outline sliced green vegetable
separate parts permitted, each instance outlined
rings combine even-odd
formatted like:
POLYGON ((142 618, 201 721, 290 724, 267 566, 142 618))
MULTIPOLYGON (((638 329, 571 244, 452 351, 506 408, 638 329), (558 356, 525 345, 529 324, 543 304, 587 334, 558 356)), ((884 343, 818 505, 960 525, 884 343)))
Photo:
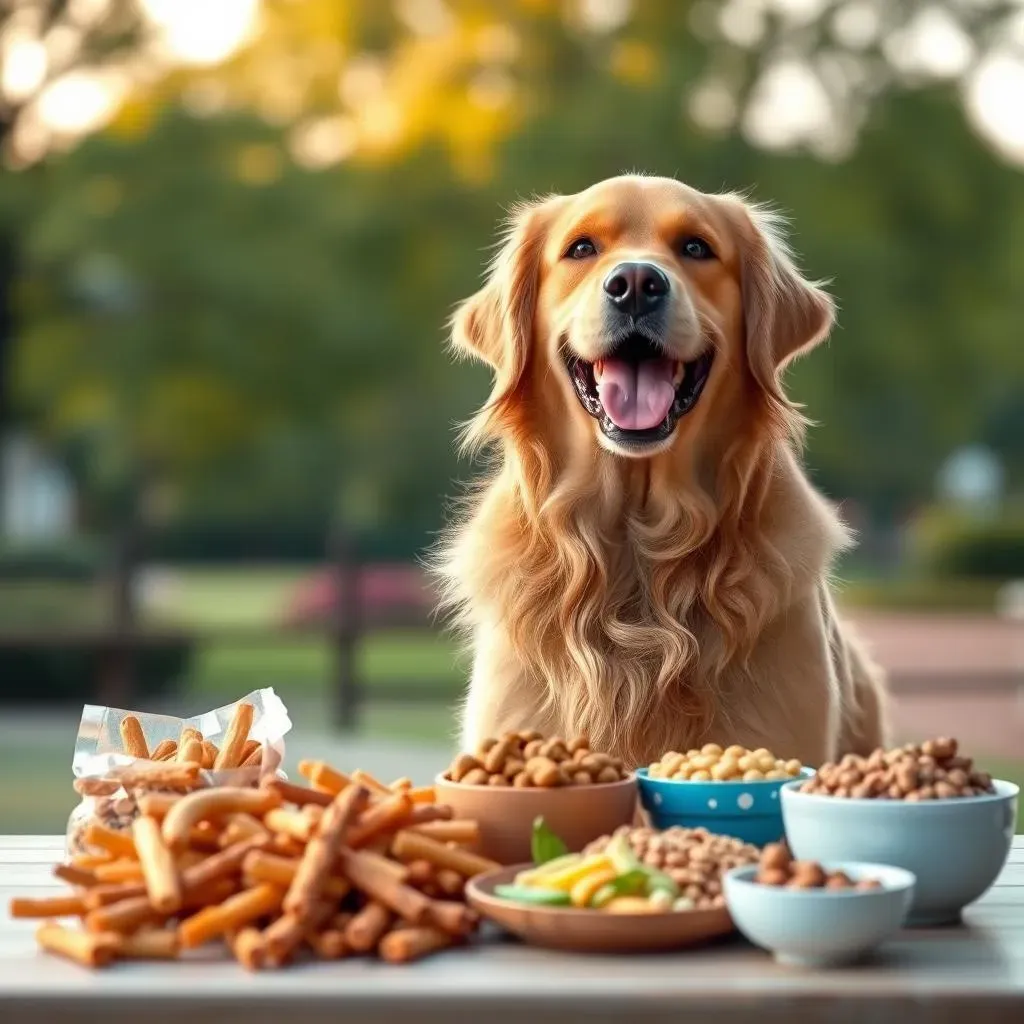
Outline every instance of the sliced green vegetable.
POLYGON ((570 906, 570 894, 564 891, 513 885, 497 885, 494 891, 496 896, 520 903, 549 906, 570 906))
POLYGON ((654 891, 663 891, 674 897, 678 896, 680 891, 678 886, 671 877, 643 863, 638 857, 624 834, 620 834, 613 837, 609 842, 605 852, 614 867, 621 877, 628 877, 637 872, 642 873, 646 880, 646 889, 637 890, 637 894, 651 895, 654 891))
POLYGON ((570 853, 547 862, 540 866, 526 869, 517 875, 515 881, 519 885, 535 885, 541 883, 544 878, 570 867, 574 864, 582 861, 584 854, 576 853, 570 853))
POLYGON ((598 889, 591 899, 589 905, 591 908, 598 909, 602 908, 606 905, 619 894, 616 890, 615 885, 610 883, 604 885, 598 889))
POLYGON ((647 895, 650 896, 657 892, 663 892, 673 899, 680 895, 680 889, 676 882, 669 876, 645 865, 643 869, 648 878, 647 895))
POLYGON ((534 820, 531 845, 531 852, 533 860, 536 865, 541 865, 558 858, 566 856, 569 852, 568 848, 562 839, 555 834, 546 824, 542 816, 534 820))
POLYGON ((648 874, 641 869, 636 868, 619 875, 608 884, 614 891, 614 895, 643 895, 647 893, 649 882, 648 874))
POLYGON ((623 834, 617 834, 610 839, 604 852, 611 862, 617 873, 621 876, 636 870, 641 870, 644 866, 629 843, 627 837, 623 834))

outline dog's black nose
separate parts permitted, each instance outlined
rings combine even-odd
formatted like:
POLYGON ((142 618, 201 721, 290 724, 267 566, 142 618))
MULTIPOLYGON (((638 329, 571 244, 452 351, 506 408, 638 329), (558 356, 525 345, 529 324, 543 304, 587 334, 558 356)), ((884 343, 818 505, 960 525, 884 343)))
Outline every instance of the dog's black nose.
POLYGON ((617 265, 604 281, 603 287, 613 305, 624 313, 637 317, 653 311, 661 305, 670 288, 670 284, 666 275, 654 264, 628 262, 617 265))

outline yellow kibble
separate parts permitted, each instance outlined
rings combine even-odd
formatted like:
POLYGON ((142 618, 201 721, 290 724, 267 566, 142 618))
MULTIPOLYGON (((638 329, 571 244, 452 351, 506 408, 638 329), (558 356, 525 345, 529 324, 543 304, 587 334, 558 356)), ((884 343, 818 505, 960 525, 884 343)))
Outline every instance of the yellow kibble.
POLYGON ((719 758, 723 753, 722 749, 719 745, 712 743, 707 743, 702 748, 701 753, 705 755, 710 755, 719 758))
POLYGON ((739 777, 740 773, 736 761, 730 759, 719 761, 711 770, 712 777, 717 780, 721 781, 725 781, 739 777))
POLYGON ((738 759, 738 767, 740 771, 745 772, 757 769, 757 763, 750 754, 746 754, 738 759))
POLYGON ((690 779, 692 781, 711 781, 712 777, 709 771, 704 769, 698 769, 691 774, 690 779))
POLYGON ((765 780, 782 780, 789 779, 790 775, 783 769, 771 769, 765 773, 765 780))
POLYGON ((677 780, 689 780, 691 777, 692 770, 689 766, 685 765, 677 770, 670 777, 677 780))
POLYGON ((748 751, 742 747, 737 745, 733 745, 726 748, 724 752, 724 756, 731 757, 736 760, 748 754, 748 751))
POLYGON ((761 758, 757 760, 757 768, 764 773, 775 770, 776 766, 774 758, 770 757, 766 758, 761 758))
POLYGON ((750 769, 745 771, 743 777, 743 781, 763 781, 765 777, 763 773, 756 769, 750 769))
POLYGON ((708 770, 717 762, 716 758, 709 755, 700 754, 689 759, 689 764, 692 768, 708 770))
POLYGON ((802 763, 796 759, 792 759, 784 764, 784 770, 791 776, 798 776, 802 770, 802 763))

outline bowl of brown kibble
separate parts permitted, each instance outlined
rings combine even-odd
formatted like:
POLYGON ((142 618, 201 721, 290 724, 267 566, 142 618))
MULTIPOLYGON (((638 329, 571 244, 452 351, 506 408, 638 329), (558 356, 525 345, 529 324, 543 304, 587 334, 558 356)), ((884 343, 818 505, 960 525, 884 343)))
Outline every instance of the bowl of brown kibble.
POLYGON ((726 874, 723 882, 727 907, 737 928, 753 943, 773 953, 778 962, 801 967, 835 966, 857 960, 870 952, 901 928, 911 904, 916 881, 912 872, 893 866, 853 861, 795 860, 784 842, 766 845, 757 865, 737 867, 726 874))
POLYGON ((759 846, 782 839, 783 825, 779 795, 781 786, 796 779, 809 777, 812 772, 795 759, 784 759, 765 748, 750 750, 737 745, 724 747, 711 743, 684 753, 670 751, 653 764, 637 772, 640 799, 654 826, 663 829, 672 827, 705 828, 759 846))
POLYGON ((939 738, 888 750, 877 749, 867 757, 847 755, 836 764, 823 764, 811 778, 783 785, 781 799, 786 836, 796 858, 824 861, 854 860, 893 865, 911 871, 917 878, 908 924, 923 926, 958 922, 963 908, 983 895, 996 880, 1008 858, 1016 822, 1019 786, 995 779, 976 769, 972 759, 963 755, 955 739, 939 738))
POLYGON ((558 737, 545 737, 536 731, 519 731, 484 740, 475 751, 459 754, 446 771, 434 780, 438 802, 452 807, 456 817, 476 819, 480 829, 480 853, 507 866, 531 860, 532 825, 541 816, 572 852, 577 852, 593 840, 633 821, 636 810, 636 780, 619 759, 592 750, 586 738, 581 737, 568 741, 558 737))

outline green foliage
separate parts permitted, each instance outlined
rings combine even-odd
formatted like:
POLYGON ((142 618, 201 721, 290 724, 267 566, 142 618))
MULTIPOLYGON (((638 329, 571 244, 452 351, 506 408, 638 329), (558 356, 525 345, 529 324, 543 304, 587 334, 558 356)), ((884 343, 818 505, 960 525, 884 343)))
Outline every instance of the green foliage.
MULTIPOLYGON (((878 47, 851 57, 880 87, 878 94, 836 100, 843 117, 865 120, 857 148, 841 163, 755 148, 736 130, 708 134, 687 118, 685 101, 712 70, 746 93, 776 43, 749 50, 692 30, 695 4, 661 1, 637 5, 627 25, 606 33, 580 31, 562 16, 562 5, 535 3, 502 10, 522 56, 508 72, 516 100, 499 115, 464 98, 483 67, 468 34, 448 58, 421 56, 446 43, 414 40, 377 4, 307 4, 291 35, 274 3, 266 36, 213 77, 235 104, 230 113, 197 119, 175 103, 195 80, 172 81, 136 130, 102 135, 49 164, 42 175, 0 181, 0 207, 22 230, 24 263, 17 294, 20 321, 14 379, 22 414, 62 452, 80 480, 90 523, 107 526, 127 480, 140 466, 167 489, 179 539, 209 518, 211 544, 224 522, 299 523, 280 557, 319 547, 305 523, 326 523, 338 513, 359 530, 425 536, 442 522, 443 498, 469 470, 455 462, 452 431, 487 395, 484 369, 453 366, 444 350, 444 324, 455 303, 476 288, 502 211, 515 199, 538 192, 569 191, 630 168, 677 175, 707 190, 748 189, 793 214, 795 243, 810 276, 832 278, 842 314, 833 341, 794 367, 789 385, 815 422, 807 458, 819 483, 834 496, 854 496, 878 517, 893 520, 930 497, 936 470, 951 449, 968 439, 989 443, 1004 461, 1011 490, 1024 488, 1023 349, 1016 340, 1024 309, 1017 250, 1024 233, 1024 179, 978 143, 964 122, 955 91, 944 84, 910 89, 882 75, 878 47), (327 171, 296 167, 287 150, 292 124, 249 115, 261 60, 280 51, 302 58, 306 24, 337 33, 345 54, 370 49, 391 65, 408 135, 388 153, 364 153, 327 171), (397 74, 405 61, 420 69, 424 82, 397 74)), ((835 52, 825 16, 784 40, 794 52, 835 52)), ((299 118, 337 100, 337 80, 316 64, 299 118)), ((480 11, 470 2, 450 5, 467 26, 478 25, 480 11)), ((166 553, 185 554, 186 541, 167 542, 166 553)))
POLYGON ((38 544, 17 544, 5 543, 0 546, 0 580, 5 584, 17 581, 44 580, 58 582, 84 582, 93 580, 103 565, 104 555, 100 545, 85 538, 67 542, 38 544))
MULTIPOLYGON (((106 656, 100 644, 84 640, 73 645, 35 644, 20 640, 0 643, 0 676, 4 681, 0 691, 0 705, 78 704, 97 701, 101 695, 98 684, 106 656)), ((138 654, 137 694, 142 705, 146 700, 173 691, 187 673, 192 646, 184 640, 169 639, 148 647, 138 654)))
POLYGON ((838 601, 843 608, 862 608, 874 611, 920 612, 973 612, 990 614, 994 611, 1000 582, 996 580, 924 577, 910 574, 903 574, 896 578, 867 579, 843 582, 838 591, 838 601))
POLYGON ((962 577, 1001 581, 1024 578, 1024 515, 1009 513, 1000 518, 974 518, 938 510, 923 517, 915 524, 912 535, 915 558, 923 570, 933 578, 942 579, 962 577))

